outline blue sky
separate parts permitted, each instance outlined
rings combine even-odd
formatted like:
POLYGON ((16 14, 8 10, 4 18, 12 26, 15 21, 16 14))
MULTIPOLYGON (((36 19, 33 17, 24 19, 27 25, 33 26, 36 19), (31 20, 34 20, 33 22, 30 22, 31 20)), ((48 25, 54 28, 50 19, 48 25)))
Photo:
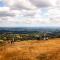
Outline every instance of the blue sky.
POLYGON ((60 1, 58 0, 0 0, 0 27, 34 27, 49 26, 60 26, 60 1))
POLYGON ((1 0, 0 3, 0 7, 4 7, 5 5, 1 0))

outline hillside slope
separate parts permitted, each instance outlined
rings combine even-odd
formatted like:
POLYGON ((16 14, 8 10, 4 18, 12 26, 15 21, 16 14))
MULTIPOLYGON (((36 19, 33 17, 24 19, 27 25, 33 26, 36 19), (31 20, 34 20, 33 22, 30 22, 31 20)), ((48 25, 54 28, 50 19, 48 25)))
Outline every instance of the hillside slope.
POLYGON ((43 41, 39 41, 35 40, 31 41, 26 41, 16 42, 13 44, 6 44, 5 46, 1 47, 0 48, 0 60, 60 60, 60 39, 58 38, 59 39, 54 39, 43 41))

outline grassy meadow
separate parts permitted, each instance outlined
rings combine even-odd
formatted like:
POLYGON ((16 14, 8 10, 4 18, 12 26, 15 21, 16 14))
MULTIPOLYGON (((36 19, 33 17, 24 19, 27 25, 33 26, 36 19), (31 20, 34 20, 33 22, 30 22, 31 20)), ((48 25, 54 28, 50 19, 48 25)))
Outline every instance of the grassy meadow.
POLYGON ((41 40, 32 40, 17 42, 12 43, 14 44, 9 44, 9 43, 4 45, 0 47, 0 60, 60 60, 60 38, 54 38, 56 39, 43 40, 45 41, 41 40))

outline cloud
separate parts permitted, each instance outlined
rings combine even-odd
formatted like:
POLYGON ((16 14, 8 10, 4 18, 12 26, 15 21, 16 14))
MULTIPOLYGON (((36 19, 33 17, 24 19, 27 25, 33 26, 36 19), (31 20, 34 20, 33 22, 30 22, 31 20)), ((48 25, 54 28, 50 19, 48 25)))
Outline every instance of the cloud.
POLYGON ((51 1, 53 0, 30 0, 32 4, 33 4, 39 8, 49 7, 57 5, 56 4, 56 0, 51 1))
POLYGON ((12 16, 15 16, 8 11, 10 11, 9 7, 0 7, 0 17, 12 16))
POLYGON ((9 16, 13 17, 14 15, 10 13, 4 12, 0 12, 0 17, 4 17, 9 16))
POLYGON ((11 9, 8 7, 0 7, 0 12, 5 11, 7 12, 11 9))
POLYGON ((20 9, 18 10, 23 9, 29 9, 27 10, 32 9, 36 9, 36 7, 28 0, 4 0, 5 3, 13 9, 20 9))
POLYGON ((56 4, 59 9, 60 5, 60 0, 57 0, 56 3, 56 4))
POLYGON ((20 9, 18 10, 23 9, 29 9, 27 10, 31 9, 35 9, 39 8, 48 7, 55 6, 56 5, 56 1, 58 0, 52 0, 54 1, 50 0, 3 0, 3 2, 5 2, 7 6, 9 6, 13 9, 20 9))
POLYGON ((50 24, 50 26, 55 25, 56 26, 60 25, 60 12, 59 14, 60 10, 60 9, 59 5, 60 7, 59 3, 60 5, 59 1, 55 0, 3 0, 3 1, 6 5, 2 7, 0 7, 0 26, 4 27, 2 26, 9 27, 23 26, 43 26, 41 25, 45 26, 49 26, 50 24))
POLYGON ((49 17, 53 18, 60 17, 60 8, 59 10, 56 6, 55 8, 53 7, 54 8, 49 8, 48 13, 49 13, 49 17))
POLYGON ((47 7, 51 5, 49 1, 50 0, 30 0, 32 4, 33 3, 35 6, 40 7, 47 7))

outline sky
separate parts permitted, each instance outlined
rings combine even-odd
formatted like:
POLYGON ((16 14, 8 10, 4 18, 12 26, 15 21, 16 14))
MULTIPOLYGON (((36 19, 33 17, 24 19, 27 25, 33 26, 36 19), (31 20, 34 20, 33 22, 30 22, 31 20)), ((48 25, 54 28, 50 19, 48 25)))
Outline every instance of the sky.
POLYGON ((58 26, 56 27, 60 26, 60 0, 0 0, 0 27, 34 27, 49 26, 53 26, 55 27, 58 26))

